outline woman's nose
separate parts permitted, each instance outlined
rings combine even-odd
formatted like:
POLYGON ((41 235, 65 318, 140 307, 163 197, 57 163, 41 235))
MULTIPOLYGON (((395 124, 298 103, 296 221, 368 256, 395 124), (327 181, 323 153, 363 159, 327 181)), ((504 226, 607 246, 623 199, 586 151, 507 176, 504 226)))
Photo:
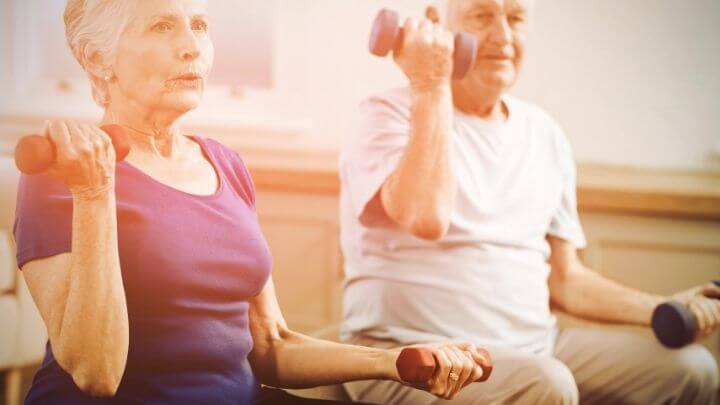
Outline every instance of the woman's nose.
POLYGON ((188 32, 184 32, 179 42, 179 54, 180 58, 184 61, 190 61, 194 60, 198 58, 201 52, 200 47, 193 31, 188 29, 188 32))
POLYGON ((199 49, 187 49, 182 52, 181 57, 184 61, 191 61, 197 59, 200 53, 199 49))

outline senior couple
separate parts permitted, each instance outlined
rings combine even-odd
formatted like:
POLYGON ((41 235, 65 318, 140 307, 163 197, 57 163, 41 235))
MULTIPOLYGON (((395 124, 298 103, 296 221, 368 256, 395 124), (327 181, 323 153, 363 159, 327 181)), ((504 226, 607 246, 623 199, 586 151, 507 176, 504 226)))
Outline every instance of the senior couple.
MULTIPOLYGON (((447 0, 404 22, 404 42, 394 60, 408 78, 408 86, 370 97, 360 107, 360 124, 341 156, 341 237, 347 277, 341 344, 315 339, 289 330, 278 305, 271 276, 271 256, 257 221, 253 183, 240 155, 208 137, 183 135, 177 120, 199 105, 213 61, 212 30, 204 0, 68 0, 64 18, 69 49, 90 78, 94 99, 105 111, 97 126, 62 119, 46 123, 43 131, 56 145, 57 161, 45 174, 21 177, 14 234, 17 244, 17 260, 49 333, 47 352, 26 399, 26 404, 245 404, 316 404, 333 402, 298 398, 280 389, 343 383, 353 401, 387 404, 574 403, 713 403, 718 387, 718 366, 707 350, 696 344, 669 351, 651 339, 621 332, 558 328, 549 303, 583 318, 648 326, 654 306, 668 299, 622 286, 583 266, 576 252, 586 244, 576 208, 574 162, 567 139, 558 124, 539 107, 506 95, 523 64, 533 0, 447 0), (429 349, 438 367, 426 383, 411 386, 401 381, 395 366, 400 349, 411 344, 429 349), (453 32, 466 31, 475 35, 480 46, 475 67, 463 80, 451 80, 453 32), (110 139, 99 127, 107 123, 125 127, 132 150, 125 160, 117 163, 110 139), (481 384, 483 356, 478 347, 488 348, 495 367, 492 377, 481 384)), ((710 333, 720 318, 717 288, 700 286, 671 297, 688 305, 700 322, 700 337, 710 333)))

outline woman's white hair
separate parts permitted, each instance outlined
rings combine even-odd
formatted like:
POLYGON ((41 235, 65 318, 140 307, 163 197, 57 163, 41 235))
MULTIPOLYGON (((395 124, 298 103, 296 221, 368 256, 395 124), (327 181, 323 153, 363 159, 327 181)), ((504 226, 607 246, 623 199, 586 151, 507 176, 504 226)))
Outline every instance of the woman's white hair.
POLYGON ((91 83, 93 97, 96 103, 102 107, 106 107, 110 100, 108 86, 108 82, 111 72, 110 68, 114 62, 119 39, 129 20, 130 15, 129 8, 134 1, 127 0, 68 0, 64 15, 67 42, 74 56, 89 76, 91 83), (107 71, 101 74, 97 68, 89 69, 91 63, 96 66, 99 62, 107 71))

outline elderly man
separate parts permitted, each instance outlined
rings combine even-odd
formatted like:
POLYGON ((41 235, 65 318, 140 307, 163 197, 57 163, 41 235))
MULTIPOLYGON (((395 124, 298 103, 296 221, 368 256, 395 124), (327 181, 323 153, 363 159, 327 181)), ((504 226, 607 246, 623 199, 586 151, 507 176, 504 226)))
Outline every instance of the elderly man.
MULTIPOLYGON (((346 263, 343 340, 379 347, 458 338, 490 349, 496 368, 488 382, 473 384, 455 395, 452 404, 489 403, 713 403, 718 386, 718 366, 707 350, 696 344, 670 351, 649 338, 619 331, 558 329, 549 302, 578 317, 617 323, 649 325, 653 309, 667 298, 624 287, 583 266, 575 251, 586 244, 576 207, 575 167, 570 147, 560 126, 540 108, 504 94, 516 80, 525 53, 531 0, 448 0, 442 13, 429 6, 424 20, 408 19, 404 25, 404 41, 394 58, 407 77, 410 86, 369 98, 361 107, 359 130, 341 155, 341 237, 346 263), (448 30, 472 32, 479 41, 477 64, 462 81, 451 81, 453 35, 439 24, 439 15, 446 16, 448 30)), ((445 403, 432 396, 391 381, 364 381, 345 384, 352 399, 387 404, 420 404, 445 403)), ((702 286, 671 297, 685 303, 699 319, 701 337, 711 332, 720 317, 720 303, 705 296, 718 293, 717 288, 702 286)))

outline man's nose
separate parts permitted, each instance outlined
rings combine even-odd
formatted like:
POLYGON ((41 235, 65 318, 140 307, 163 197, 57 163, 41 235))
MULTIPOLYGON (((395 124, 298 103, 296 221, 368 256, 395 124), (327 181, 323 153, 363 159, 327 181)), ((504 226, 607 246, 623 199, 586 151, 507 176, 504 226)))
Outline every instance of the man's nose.
POLYGON ((501 16, 495 20, 490 38, 491 42, 496 45, 503 46, 512 43, 512 30, 505 16, 501 16))

